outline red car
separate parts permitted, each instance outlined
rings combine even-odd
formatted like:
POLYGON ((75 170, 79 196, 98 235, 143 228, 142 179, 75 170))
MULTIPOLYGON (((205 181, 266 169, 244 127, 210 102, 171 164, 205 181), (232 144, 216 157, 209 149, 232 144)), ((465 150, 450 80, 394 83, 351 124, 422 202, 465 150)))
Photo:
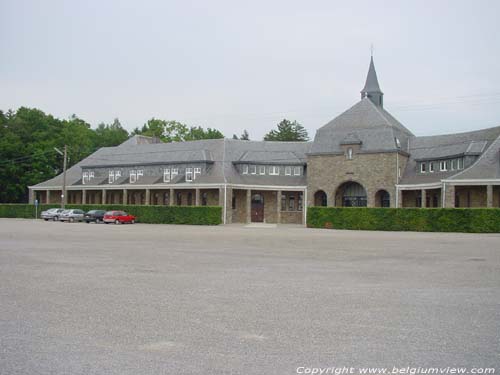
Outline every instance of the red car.
POLYGON ((135 221, 136 217, 127 213, 123 211, 109 211, 104 214, 103 218, 103 222, 107 224, 112 223, 118 224, 129 223, 133 224, 135 221))

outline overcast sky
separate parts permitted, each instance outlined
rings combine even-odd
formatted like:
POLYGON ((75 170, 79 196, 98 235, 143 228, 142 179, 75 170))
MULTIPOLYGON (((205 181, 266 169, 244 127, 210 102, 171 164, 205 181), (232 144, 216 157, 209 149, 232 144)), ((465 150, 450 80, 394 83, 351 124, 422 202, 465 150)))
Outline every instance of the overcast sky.
POLYGON ((218 128, 228 137, 248 129, 252 139, 259 139, 283 118, 300 121, 314 137, 315 130, 357 102, 367 74, 370 55, 370 44, 374 43, 374 60, 384 97, 385 108, 417 135, 437 134, 470 130, 500 125, 500 33, 498 21, 500 1, 263 1, 259 0, 247 1, 117 1, 44 1, 0 0, 0 110, 16 109, 20 106, 36 107, 63 119, 75 114, 95 126, 101 122, 111 123, 116 116, 129 131, 153 117, 218 128))

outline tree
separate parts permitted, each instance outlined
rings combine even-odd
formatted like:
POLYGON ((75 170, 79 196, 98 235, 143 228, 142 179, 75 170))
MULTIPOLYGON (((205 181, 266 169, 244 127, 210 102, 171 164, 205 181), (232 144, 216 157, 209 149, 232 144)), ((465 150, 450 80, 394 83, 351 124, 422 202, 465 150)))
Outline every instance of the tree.
POLYGON ((245 129, 240 137, 241 140, 250 140, 248 131, 245 129))
POLYGON ((96 147, 110 147, 118 145, 122 143, 128 139, 129 135, 127 131, 122 126, 118 118, 116 117, 111 125, 100 123, 95 130, 96 140, 96 147))
POLYGON ((269 141, 308 141, 309 137, 307 131, 301 124, 296 121, 292 122, 284 118, 277 126, 277 130, 272 130, 264 136, 264 140, 269 141))
POLYGON ((175 142, 206 139, 214 139, 223 138, 224 136, 219 130, 210 128, 205 129, 199 126, 197 127, 189 127, 182 123, 175 121, 169 121, 152 118, 139 130, 138 128, 134 129, 133 134, 138 134, 142 135, 159 137, 163 142, 175 142))

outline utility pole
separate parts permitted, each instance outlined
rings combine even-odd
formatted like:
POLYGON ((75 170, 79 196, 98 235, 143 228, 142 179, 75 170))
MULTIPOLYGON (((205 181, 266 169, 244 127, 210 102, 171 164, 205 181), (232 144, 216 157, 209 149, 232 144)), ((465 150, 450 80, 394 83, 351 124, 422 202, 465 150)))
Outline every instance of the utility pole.
POLYGON ((67 145, 64 145, 64 151, 62 152, 57 148, 54 147, 55 151, 62 155, 64 159, 63 164, 63 182, 62 186, 61 203, 61 208, 65 208, 66 198, 66 179, 67 159, 67 145))

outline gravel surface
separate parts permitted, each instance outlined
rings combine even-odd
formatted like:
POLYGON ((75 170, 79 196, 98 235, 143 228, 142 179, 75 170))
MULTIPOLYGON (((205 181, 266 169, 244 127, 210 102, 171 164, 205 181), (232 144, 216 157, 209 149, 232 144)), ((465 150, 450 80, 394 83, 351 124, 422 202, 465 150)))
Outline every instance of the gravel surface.
POLYGON ((298 367, 371 367, 444 366, 494 367, 500 373, 500 235, 316 230, 293 226, 271 228, 230 225, 214 227, 156 225, 109 225, 57 223, 29 220, 0 219, 0 374, 296 374, 298 367))

